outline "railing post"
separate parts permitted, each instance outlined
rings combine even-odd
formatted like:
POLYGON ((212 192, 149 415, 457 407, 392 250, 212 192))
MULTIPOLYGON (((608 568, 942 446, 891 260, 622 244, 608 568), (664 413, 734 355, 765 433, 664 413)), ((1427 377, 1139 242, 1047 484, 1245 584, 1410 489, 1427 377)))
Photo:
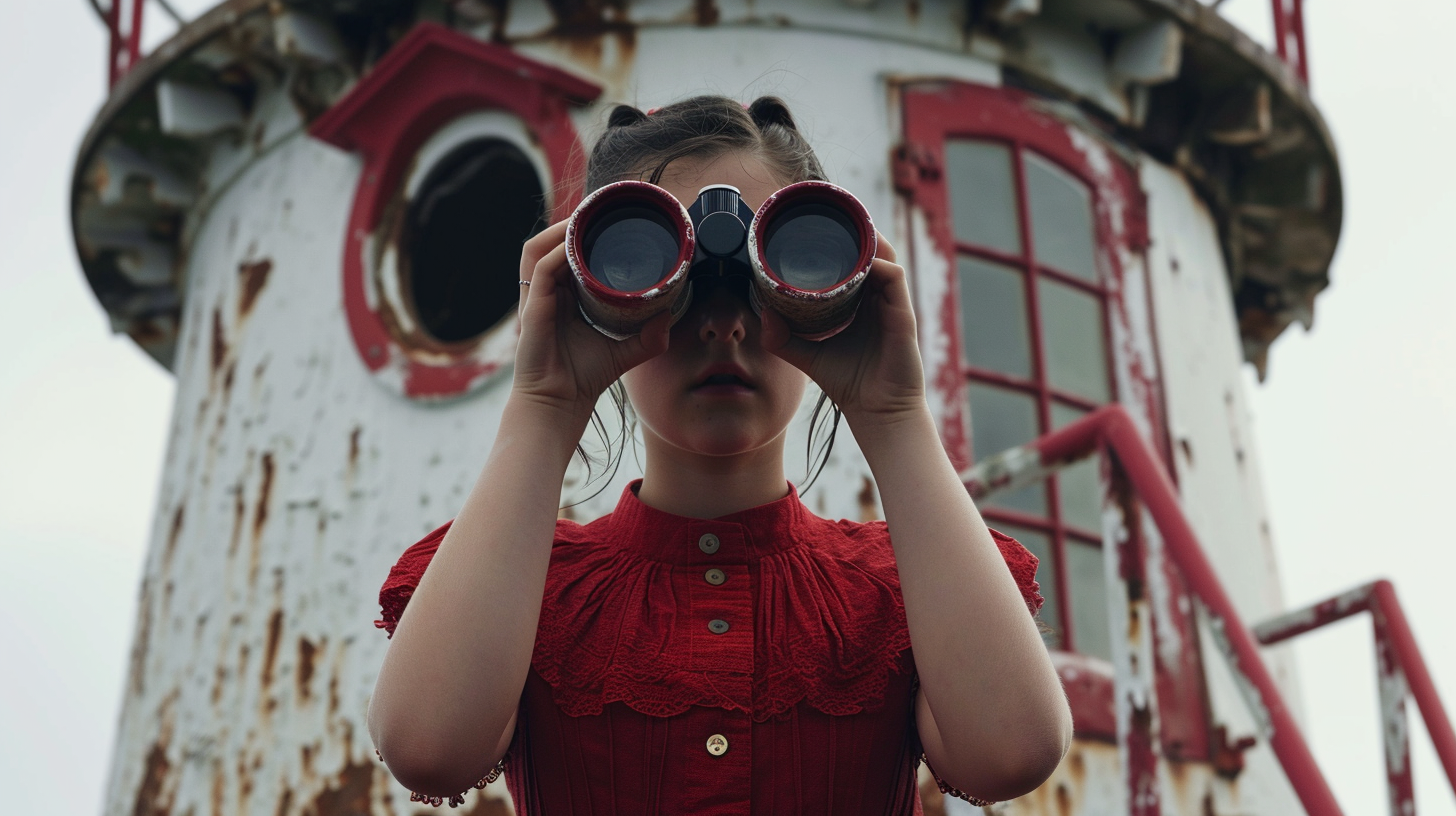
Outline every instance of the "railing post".
POLYGON ((1414 635, 1396 595, 1393 585, 1384 579, 1373 583, 1374 602, 1371 609, 1379 611, 1384 627, 1383 634, 1390 650, 1403 670, 1410 694, 1417 704, 1429 735, 1452 789, 1456 793, 1456 735, 1435 686, 1434 681, 1416 643, 1414 635))
POLYGON ((1302 10, 1303 0, 1272 0, 1272 6, 1276 52, 1280 59, 1290 66, 1301 80, 1308 86, 1308 63, 1302 10))
POLYGON ((1109 589, 1108 610, 1111 619, 1114 689, 1119 751, 1125 776, 1128 816, 1161 816, 1161 795, 1158 772, 1160 742, 1158 716, 1152 608, 1149 598, 1141 506, 1115 456, 1103 456, 1103 469, 1108 475, 1103 517, 1103 544, 1105 579, 1109 589))
POLYGON ((1333 816, 1342 812, 1262 659, 1257 644, 1243 622, 1201 546, 1183 511, 1172 483, 1125 409, 1111 404, 1036 442, 1044 465, 1076 459, 1101 439, 1118 458, 1133 488, 1162 533, 1167 553, 1209 614, 1212 631, 1226 655, 1264 735, 1285 770, 1306 812, 1313 816, 1333 816))
POLYGON ((1411 763, 1409 724, 1406 708, 1406 699, 1409 692, 1405 674, 1393 649, 1386 623, 1386 617, 1378 602, 1370 606, 1377 661, 1377 678, 1382 728, 1382 740, 1391 816, 1415 816, 1415 809, 1411 763))

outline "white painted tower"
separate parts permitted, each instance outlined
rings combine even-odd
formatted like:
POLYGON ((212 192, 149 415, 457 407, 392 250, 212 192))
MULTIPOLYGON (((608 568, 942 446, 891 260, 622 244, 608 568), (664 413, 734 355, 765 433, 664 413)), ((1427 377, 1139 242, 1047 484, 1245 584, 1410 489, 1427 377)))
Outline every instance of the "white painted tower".
MULTIPOLYGON (((1078 739, 1061 768, 1039 791, 998 809, 998 814, 1290 814, 1304 802, 1271 738, 1281 722, 1223 650, 1231 617, 1213 611, 1115 452, 1046 475, 1029 444, 1110 403, 1122 406, 1140 442, 1173 480, 1181 509, 1238 617, 1250 623, 1284 612, 1238 369, 1247 361, 1264 371, 1270 344, 1291 321, 1309 322, 1341 228, 1341 181, 1334 145, 1301 77, 1302 57, 1274 57, 1195 0, 795 0, 769 4, 736 0, 226 0, 147 56, 117 34, 113 90, 80 149, 73 190, 74 233, 85 274, 115 324, 178 378, 177 401, 105 810, 139 814, 404 814, 420 810, 374 758, 363 717, 387 641, 372 628, 378 588, 401 549, 453 515, 484 461, 512 374, 518 244, 537 222, 569 213, 583 151, 618 101, 652 108, 700 92, 784 97, 835 181, 859 195, 910 271, 942 438, 976 493, 989 519, 1041 556, 1049 638, 1074 706, 1078 739)), ((820 515, 866 519, 879 515, 874 481, 847 432, 806 501, 820 515)), ((607 512, 636 467, 632 456, 600 494, 573 471, 562 496, 579 519, 607 512)), ((1292 666, 1279 649, 1264 652, 1275 690, 1295 701, 1292 666)), ((499 783, 466 800, 473 813, 509 812, 499 783)), ((927 813, 964 812, 930 787, 924 788, 927 813)), ((112 0, 117 31, 126 19, 141 0, 112 0)), ((806 412, 791 450, 804 450, 806 412)))

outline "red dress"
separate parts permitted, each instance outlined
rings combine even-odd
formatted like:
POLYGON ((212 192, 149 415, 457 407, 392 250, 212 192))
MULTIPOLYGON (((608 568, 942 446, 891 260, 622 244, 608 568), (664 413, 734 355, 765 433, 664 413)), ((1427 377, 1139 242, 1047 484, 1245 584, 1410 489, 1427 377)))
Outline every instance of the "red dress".
MULTIPOLYGON (((562 520, 557 525, 532 663, 520 705, 517 731, 503 764, 508 787, 520 816, 567 816, 573 814, 755 814, 907 816, 921 812, 915 774, 921 755, 913 714, 915 673, 896 567, 886 524, 820 520, 803 505, 794 490, 778 501, 712 520, 679 517, 640 502, 632 483, 612 514, 585 525, 562 520)), ((391 633, 449 524, 407 549, 380 591, 383 620, 375 624, 391 633)), ((993 533, 1033 615, 1040 608, 1035 558, 1010 537, 993 533)))

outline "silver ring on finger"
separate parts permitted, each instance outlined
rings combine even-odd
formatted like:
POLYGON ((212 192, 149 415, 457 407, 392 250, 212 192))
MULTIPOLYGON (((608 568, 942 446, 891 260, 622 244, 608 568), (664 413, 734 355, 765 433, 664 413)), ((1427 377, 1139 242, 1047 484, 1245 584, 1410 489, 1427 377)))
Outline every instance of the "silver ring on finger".
POLYGON ((518 285, 525 286, 529 287, 531 281, 522 279, 518 281, 518 285))

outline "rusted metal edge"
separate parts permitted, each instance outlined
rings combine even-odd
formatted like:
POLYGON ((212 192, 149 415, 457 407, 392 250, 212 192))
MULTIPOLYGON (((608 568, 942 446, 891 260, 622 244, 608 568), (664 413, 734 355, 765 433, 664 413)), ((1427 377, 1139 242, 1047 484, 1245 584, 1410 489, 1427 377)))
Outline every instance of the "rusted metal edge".
POLYGON ((1307 813, 1337 816, 1342 812, 1258 650, 1254 634, 1244 624, 1182 510, 1176 492, 1154 449, 1140 434, 1132 417, 1122 405, 1107 405, 1060 430, 1045 435, 1031 445, 1040 453, 1040 463, 1032 466, 1023 452, 1017 456, 1018 474, 1029 474, 1040 468, 1055 469, 1085 457, 1105 446, 1117 459, 1133 490, 1163 535, 1165 552, 1185 579, 1191 591, 1209 614, 1212 633, 1261 726, 1262 737, 1267 740, 1307 813))
MULTIPOLYGON (((1256 367, 1261 380, 1266 376, 1268 348, 1291 322, 1300 322, 1307 329, 1312 327, 1315 297, 1329 285, 1329 271, 1343 226, 1343 191, 1339 154, 1333 135, 1296 70, 1222 17, 1214 8, 1192 0, 1130 0, 1148 13, 1173 18, 1196 35, 1200 47, 1221 50, 1229 59, 1250 67, 1276 94, 1275 104, 1282 104, 1302 122, 1316 140, 1326 168, 1323 208, 1306 212, 1325 234, 1327 249, 1314 274, 1289 270, 1273 291, 1280 303, 1267 309, 1255 303, 1268 287, 1261 281, 1246 281, 1243 274, 1243 229, 1273 215, 1268 208, 1252 207, 1242 212, 1237 201, 1210 201, 1222 215, 1221 236, 1226 249, 1246 359, 1256 367)), ((1289 228, 1307 235, 1310 224, 1291 219, 1289 228)), ((1190 173, 1196 185, 1205 188, 1195 173, 1190 173)))
MULTIPOLYGON (((1240 202, 1213 199, 1226 246, 1246 358, 1265 374, 1268 347, 1290 322, 1311 323, 1314 297, 1328 285, 1328 272, 1343 220, 1343 198, 1337 153, 1332 135, 1295 71, 1212 10, 1192 0, 1129 0, 1154 18, 1171 19, 1195 34, 1199 49, 1221 51, 1240 69, 1250 70, 1274 89, 1282 112, 1290 112, 1319 143, 1313 147, 1321 154, 1325 187, 1320 210, 1281 210, 1269 207, 1240 208, 1240 202), (1244 253, 1242 236, 1248 229, 1290 233, 1284 236, 1291 252, 1302 245, 1299 239, 1317 234, 1315 253, 1299 254, 1299 267, 1280 267, 1281 246, 1276 246, 1272 258, 1259 259, 1266 279, 1272 274, 1275 283, 1255 282, 1249 292, 1241 291, 1244 253)), ((127 73, 105 102, 81 143, 73 173, 71 214, 75 245, 88 281, 108 311, 153 356, 167 366, 177 315, 161 308, 178 293, 165 291, 169 285, 154 286, 146 307, 172 323, 172 328, 147 326, 147 314, 129 313, 107 282, 115 273, 89 256, 81 228, 80 197, 96 154, 124 111, 163 76, 169 66, 223 33, 240 20, 259 11, 313 4, 264 0, 226 0, 186 26, 127 73)), ((1189 174, 1198 185, 1198 169, 1190 168, 1189 174)), ((1137 140, 1136 127, 1128 135, 1137 140)))
POLYGON ((81 217, 82 195, 87 183, 86 174, 91 170, 104 139, 113 130, 117 120, 138 96, 154 86, 166 70, 178 60, 200 48, 247 16, 268 8, 271 0, 226 0, 184 26, 172 37, 134 65, 116 84, 93 120, 78 149, 71 181, 70 213, 74 248, 88 283, 116 325, 120 316, 127 321, 126 331, 138 345, 164 367, 170 369, 172 352, 180 316, 180 293, 176 292, 177 282, 151 287, 136 286, 137 290, 152 289, 147 298, 162 306, 135 314, 119 316, 112 311, 117 294, 107 290, 105 278, 114 272, 91 257, 85 242, 81 217))

